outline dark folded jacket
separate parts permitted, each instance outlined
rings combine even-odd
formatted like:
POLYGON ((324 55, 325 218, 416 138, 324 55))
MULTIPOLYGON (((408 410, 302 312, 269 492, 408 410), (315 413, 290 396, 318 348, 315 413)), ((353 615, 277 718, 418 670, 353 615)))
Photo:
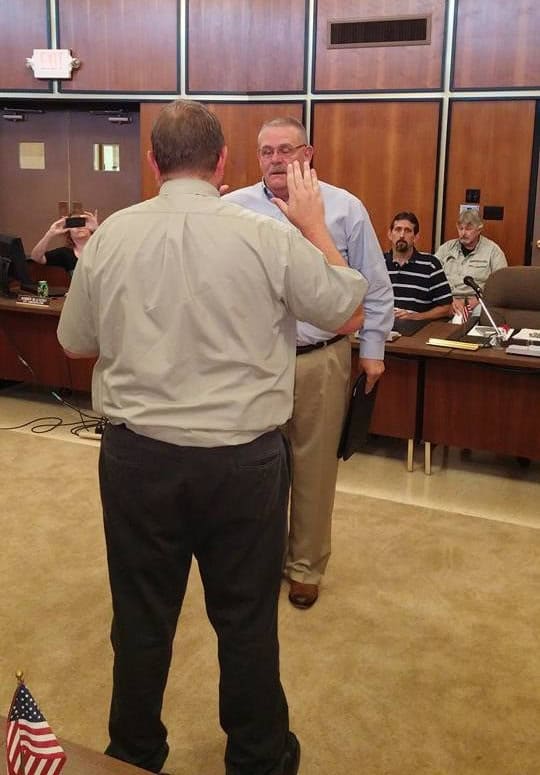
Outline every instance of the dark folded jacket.
POLYGON ((337 453, 337 457, 346 460, 365 445, 368 435, 371 418, 376 396, 378 383, 373 388, 369 394, 365 394, 366 374, 362 373, 356 380, 352 391, 337 453))

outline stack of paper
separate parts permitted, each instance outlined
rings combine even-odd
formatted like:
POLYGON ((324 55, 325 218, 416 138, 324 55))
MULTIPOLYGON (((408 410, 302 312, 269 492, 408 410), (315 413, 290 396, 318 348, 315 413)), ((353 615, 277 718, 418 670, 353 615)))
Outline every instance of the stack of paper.
POLYGON ((511 354, 527 356, 531 356, 540 357, 540 346, 510 344, 506 349, 506 353, 511 354))
POLYGON ((533 329, 527 328, 521 328, 515 336, 514 339, 519 340, 524 340, 528 342, 535 341, 540 344, 540 330, 533 329))

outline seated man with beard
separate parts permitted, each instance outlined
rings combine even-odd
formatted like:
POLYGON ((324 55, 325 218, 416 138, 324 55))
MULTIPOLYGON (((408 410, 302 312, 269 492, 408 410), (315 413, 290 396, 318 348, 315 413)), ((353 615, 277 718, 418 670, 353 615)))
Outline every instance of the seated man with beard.
POLYGON ((393 248, 384 255, 394 292, 395 304, 395 319, 430 320, 451 316, 452 298, 450 287, 439 260, 431 254, 419 252, 415 247, 419 234, 419 221, 413 212, 399 212, 393 219, 387 235, 393 248))

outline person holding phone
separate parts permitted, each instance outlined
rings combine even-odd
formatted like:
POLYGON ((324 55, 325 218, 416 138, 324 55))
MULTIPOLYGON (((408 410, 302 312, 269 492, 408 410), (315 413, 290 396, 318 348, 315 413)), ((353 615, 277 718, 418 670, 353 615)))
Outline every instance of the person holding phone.
POLYGON ((71 214, 67 217, 63 217, 52 223, 47 231, 32 250, 30 258, 37 263, 62 267, 71 275, 83 250, 91 235, 98 228, 97 209, 93 212, 87 211, 81 214, 71 214), (54 238, 65 234, 65 245, 48 250, 48 246, 54 238))

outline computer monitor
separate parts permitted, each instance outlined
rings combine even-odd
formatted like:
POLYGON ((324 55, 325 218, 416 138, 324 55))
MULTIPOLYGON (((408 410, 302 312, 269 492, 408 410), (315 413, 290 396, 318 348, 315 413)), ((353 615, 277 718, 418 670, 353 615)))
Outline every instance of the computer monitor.
MULTIPOLYGON (((5 261, 9 262, 7 269, 7 277, 3 278, 2 289, 3 293, 9 295, 8 287, 10 279, 18 281, 22 291, 37 292, 37 283, 32 280, 27 264, 27 260, 23 245, 21 238, 13 235, 0 234, 0 258, 5 260, 0 262, 0 271, 4 265, 4 275, 5 273, 5 261)), ((67 287, 53 287, 49 286, 48 292, 50 296, 64 296, 67 290, 67 287)))
POLYGON ((28 271, 26 256, 21 238, 13 235, 0 234, 0 257, 9 260, 8 277, 17 280, 21 286, 31 284, 32 281, 28 271))

